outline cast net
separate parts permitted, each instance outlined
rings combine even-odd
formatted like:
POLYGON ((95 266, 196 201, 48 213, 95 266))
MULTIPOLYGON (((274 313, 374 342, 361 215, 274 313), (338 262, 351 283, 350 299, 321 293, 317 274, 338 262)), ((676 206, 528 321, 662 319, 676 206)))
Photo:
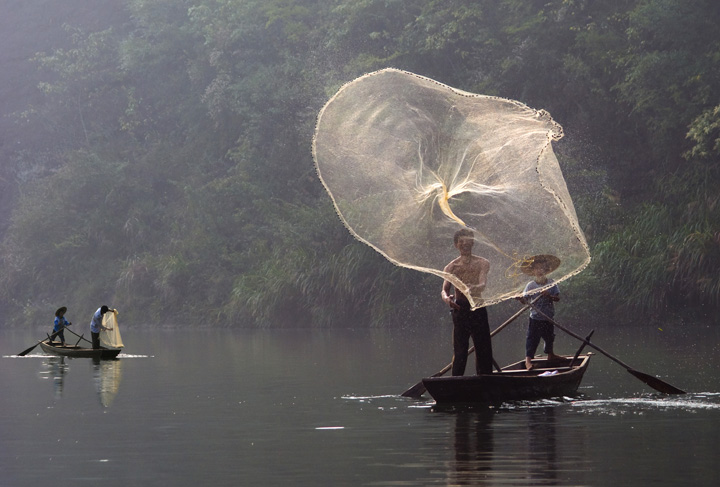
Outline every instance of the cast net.
POLYGON ((528 278, 522 271, 539 254, 557 255, 561 263, 551 276, 557 283, 581 271, 590 261, 589 251, 551 143, 563 136, 562 128, 545 111, 532 109, 517 101, 459 91, 428 78, 395 69, 384 69, 361 77, 343 86, 320 111, 313 142, 313 154, 319 176, 332 199, 339 215, 351 233, 397 265, 441 276, 469 297, 473 309, 521 295, 528 278), (468 293, 470 284, 442 269, 459 254, 453 243, 453 234, 460 228, 472 229, 475 239, 473 254, 489 259, 490 269, 483 293, 468 293))
POLYGON ((111 310, 103 315, 103 326, 111 330, 100 330, 100 341, 103 346, 109 348, 120 348, 124 347, 121 337, 118 324, 117 317, 118 314, 117 310, 111 310))

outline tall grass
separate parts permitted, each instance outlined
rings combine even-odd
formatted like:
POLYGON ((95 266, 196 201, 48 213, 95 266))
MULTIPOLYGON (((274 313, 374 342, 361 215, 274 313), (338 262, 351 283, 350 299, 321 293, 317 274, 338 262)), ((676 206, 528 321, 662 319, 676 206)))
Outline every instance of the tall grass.
POLYGON ((653 309, 679 309, 687 305, 720 306, 720 208, 716 185, 718 181, 717 170, 707 166, 693 165, 682 172, 665 179, 659 187, 663 192, 662 201, 644 205, 632 214, 632 221, 597 245, 595 251, 596 269, 625 305, 647 311, 653 309))

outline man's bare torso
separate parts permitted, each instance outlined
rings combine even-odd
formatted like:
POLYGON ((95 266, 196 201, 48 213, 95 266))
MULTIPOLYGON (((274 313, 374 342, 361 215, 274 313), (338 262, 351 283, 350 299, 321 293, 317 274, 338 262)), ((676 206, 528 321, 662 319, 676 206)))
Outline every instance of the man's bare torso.
MULTIPOLYGON (((466 256, 462 255, 452 261, 445 267, 444 271, 454 275, 468 286, 470 293, 476 301, 481 298, 481 293, 485 288, 490 265, 489 261, 485 258, 474 255, 466 256)), ((466 299, 459 290, 455 289, 457 294, 456 298, 466 299)))

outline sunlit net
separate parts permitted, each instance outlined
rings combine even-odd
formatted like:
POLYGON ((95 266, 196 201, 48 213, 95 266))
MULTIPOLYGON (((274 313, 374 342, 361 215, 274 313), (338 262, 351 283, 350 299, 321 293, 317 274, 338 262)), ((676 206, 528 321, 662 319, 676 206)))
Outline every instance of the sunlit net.
POLYGON ((562 262, 551 276, 557 283, 581 271, 590 261, 589 251, 562 174, 550 143, 562 137, 562 129, 544 110, 534 110, 517 101, 474 94, 457 90, 428 78, 395 69, 385 69, 361 77, 343 86, 326 104, 319 115, 312 149, 319 177, 332 198, 338 214, 351 233, 397 265, 441 276, 465 293, 469 287, 453 275, 442 272, 447 263, 459 255, 452 238, 456 230, 466 227, 474 231, 476 242, 473 253, 489 260, 491 265, 486 288, 481 297, 468 295, 473 307, 485 306, 520 295, 529 277, 520 271, 532 256, 540 254, 556 255, 562 262))
POLYGON ((122 340, 119 329, 117 318, 118 313, 117 310, 111 310, 103 315, 103 326, 111 330, 100 330, 100 341, 103 346, 110 348, 121 348, 124 346, 122 340))

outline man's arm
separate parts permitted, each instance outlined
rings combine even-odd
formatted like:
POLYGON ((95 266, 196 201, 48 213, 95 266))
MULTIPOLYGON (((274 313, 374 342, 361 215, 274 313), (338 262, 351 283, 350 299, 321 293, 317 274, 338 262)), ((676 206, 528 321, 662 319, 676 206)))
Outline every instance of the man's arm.
POLYGON ((490 264, 489 260, 481 257, 481 268, 479 278, 478 286, 480 291, 484 291, 486 287, 487 281, 487 277, 489 273, 490 268, 490 264))
MULTIPOLYGON (((459 309, 460 307, 454 302, 454 297, 451 293, 451 288, 452 284, 448 280, 444 280, 442 285, 441 296, 442 301, 446 303, 450 307, 454 309, 459 309)), ((444 272, 451 273, 452 269, 452 262, 445 267, 444 272)))

